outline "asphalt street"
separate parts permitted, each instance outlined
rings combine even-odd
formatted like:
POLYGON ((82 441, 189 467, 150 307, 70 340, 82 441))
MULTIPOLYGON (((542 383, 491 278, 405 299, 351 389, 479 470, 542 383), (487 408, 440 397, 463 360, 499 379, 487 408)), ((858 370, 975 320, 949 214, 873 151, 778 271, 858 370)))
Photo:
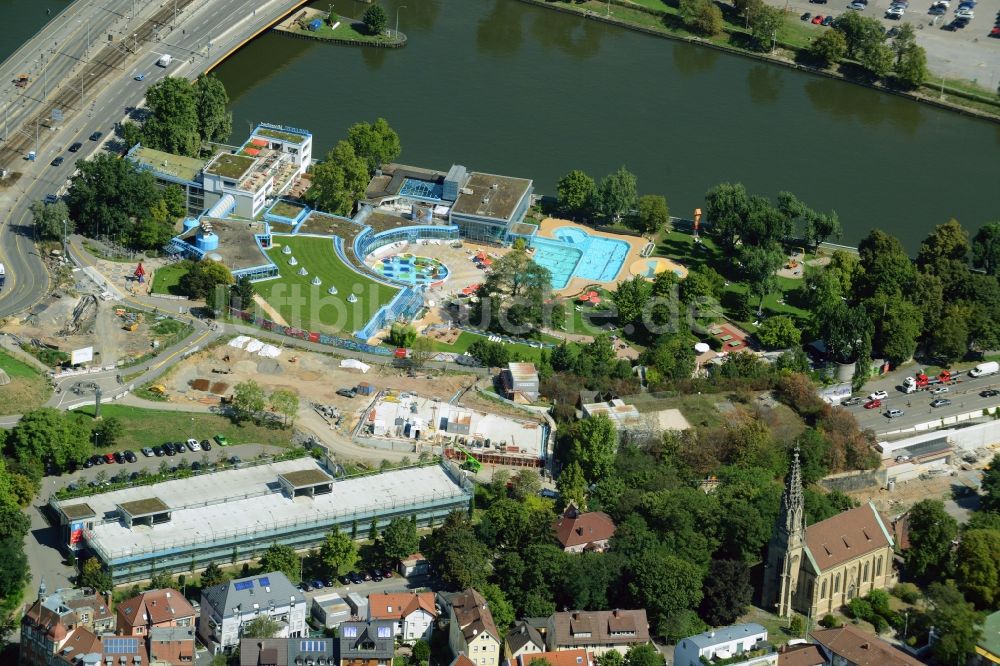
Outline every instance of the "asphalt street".
POLYGON ((161 4, 126 0, 77 0, 0 66, 0 80, 12 81, 17 74, 28 73, 32 80, 26 89, 15 88, 11 82, 0 87, 6 121, 3 135, 11 142, 20 133, 27 137, 38 135, 36 160, 28 161, 27 155, 19 156, 7 168, 22 174, 16 182, 0 191, 0 211, 4 211, 4 222, 0 230, 0 260, 7 268, 7 284, 0 292, 0 317, 28 309, 49 291, 49 276, 30 238, 30 204, 50 194, 62 194, 78 160, 90 156, 114 138, 114 129, 130 109, 141 105, 146 89, 166 75, 194 78, 247 39, 290 10, 302 0, 212 0, 192 4, 178 13, 175 26, 164 24, 140 31, 154 13, 161 11, 161 4), (43 112, 59 88, 81 72, 93 72, 88 59, 109 61, 116 51, 129 56, 108 74, 94 75, 95 83, 79 82, 84 101, 75 108, 62 109, 64 120, 26 126, 21 124, 43 112), (171 54, 175 59, 167 69, 155 65, 161 54, 171 54), (96 33, 115 39, 97 51, 96 33), (66 151, 76 141, 84 145, 76 154, 66 151), (99 142, 87 139, 95 130, 104 133, 99 142), (66 158, 61 166, 50 165, 58 155, 66 158), (136 74, 146 74, 144 81, 134 81, 136 74), (137 7, 136 17, 130 17, 132 5, 137 7), (87 51, 88 30, 92 43, 87 51))

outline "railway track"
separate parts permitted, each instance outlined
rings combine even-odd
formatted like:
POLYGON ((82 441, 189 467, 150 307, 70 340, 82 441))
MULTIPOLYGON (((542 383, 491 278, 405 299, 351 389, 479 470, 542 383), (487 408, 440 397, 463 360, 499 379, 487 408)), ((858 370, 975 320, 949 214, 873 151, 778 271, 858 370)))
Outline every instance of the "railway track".
MULTIPOLYGON (((15 171, 17 165, 35 146, 35 135, 37 126, 39 150, 47 137, 40 129, 52 127, 52 112, 58 109, 65 113, 80 113, 85 111, 87 94, 100 87, 108 77, 121 76, 127 62, 134 54, 133 43, 154 41, 173 16, 175 9, 173 4, 166 3, 163 7, 133 32, 136 36, 130 45, 128 38, 108 43, 81 69, 62 83, 54 94, 45 100, 38 111, 10 133, 8 140, 0 147, 0 168, 15 171)), ((177 0, 176 10, 181 11, 197 0, 177 0)))

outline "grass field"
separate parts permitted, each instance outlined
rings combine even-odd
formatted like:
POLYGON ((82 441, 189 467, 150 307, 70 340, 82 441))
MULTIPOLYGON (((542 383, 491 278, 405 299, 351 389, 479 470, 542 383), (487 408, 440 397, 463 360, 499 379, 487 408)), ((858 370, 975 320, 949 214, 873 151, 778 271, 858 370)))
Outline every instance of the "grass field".
MULTIPOLYGON (((107 404, 101 407, 102 418, 116 417, 123 423, 124 431, 114 448, 118 450, 130 448, 136 450, 143 447, 159 445, 166 441, 175 441, 189 438, 208 439, 217 434, 224 434, 231 444, 265 444, 289 447, 292 430, 259 426, 248 422, 238 426, 228 418, 217 414, 145 409, 123 405, 107 404)), ((88 407, 73 411, 93 416, 93 407, 88 407)))
POLYGON ((154 273, 151 290, 153 293, 181 295, 178 286, 181 277, 187 272, 191 263, 184 261, 157 269, 154 273))
POLYGON ((0 369, 4 370, 10 378, 10 383, 0 387, 0 414, 19 414, 41 407, 51 395, 51 389, 45 377, 33 367, 13 357, 4 350, 0 350, 0 369))
MULTIPOLYGON (((466 352, 471 345, 478 340, 486 340, 486 337, 466 332, 462 332, 454 344, 448 344, 437 341, 433 341, 431 346, 434 351, 462 353, 466 352)), ((542 349, 522 344, 509 344, 505 345, 512 354, 523 360, 535 362, 539 360, 542 349)))
POLYGON ((310 330, 321 330, 349 334, 363 327, 380 307, 390 301, 399 292, 396 288, 376 282, 359 274, 341 262, 335 252, 332 240, 327 238, 275 236, 275 246, 267 253, 280 269, 281 278, 256 283, 257 291, 285 320, 288 325, 310 330), (318 275, 322 282, 320 286, 311 286, 311 280, 318 275), (292 247, 292 255, 281 254, 284 245, 292 247), (357 296, 357 302, 351 304, 346 300, 352 292, 357 296), (331 285, 339 291, 335 296, 326 292, 331 285), (301 276, 297 273, 303 267, 307 269, 309 275, 301 276), (294 256, 299 264, 291 267, 288 262, 294 256))

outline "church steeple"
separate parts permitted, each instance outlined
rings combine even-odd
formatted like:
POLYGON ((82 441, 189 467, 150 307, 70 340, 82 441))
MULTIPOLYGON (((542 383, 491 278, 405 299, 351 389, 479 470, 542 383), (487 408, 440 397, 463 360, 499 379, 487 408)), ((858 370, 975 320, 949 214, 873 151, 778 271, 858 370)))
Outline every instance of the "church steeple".
POLYGON ((793 452, 791 469, 786 480, 786 485, 782 500, 780 523, 789 536, 796 535, 803 536, 805 527, 804 508, 804 496, 801 477, 801 469, 799 457, 799 449, 797 445, 793 452))
POLYGON ((782 499, 780 514, 769 543, 764 575, 763 596, 764 606, 773 608, 779 616, 786 617, 792 612, 792 605, 798 585, 799 570, 805 547, 805 510, 798 445, 792 453, 792 462, 782 499))

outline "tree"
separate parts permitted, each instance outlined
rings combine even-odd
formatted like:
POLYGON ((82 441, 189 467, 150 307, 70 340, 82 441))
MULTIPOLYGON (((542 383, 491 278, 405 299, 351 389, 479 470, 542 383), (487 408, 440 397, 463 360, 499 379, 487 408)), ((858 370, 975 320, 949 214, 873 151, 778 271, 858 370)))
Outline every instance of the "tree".
POLYGON ((433 341, 429 337, 423 336, 418 336, 413 342, 411 346, 408 360, 410 368, 414 370, 418 370, 424 367, 427 363, 434 356, 435 350, 433 341))
POLYGON ((100 592, 109 591, 113 589, 112 579, 110 574, 96 557, 90 557, 82 565, 80 573, 77 578, 77 587, 89 587, 100 592))
MULTIPOLYGON (((514 249, 493 263, 477 293, 479 300, 475 305, 473 313, 480 326, 492 330, 524 335, 540 328, 546 323, 546 312, 545 303, 551 296, 551 272, 531 259, 526 251, 514 249)), ((552 309, 553 315, 560 309, 552 309)))
POLYGON ((504 345, 483 339, 479 339, 472 343, 467 350, 467 353, 479 361, 484 365, 491 368, 497 368, 505 366, 510 361, 510 355, 508 350, 504 345))
POLYGON ((538 473, 534 470, 530 469, 523 469, 515 473, 511 479, 511 493, 514 499, 519 501, 523 501, 530 497, 537 496, 542 488, 542 483, 538 473))
POLYGON ((718 241, 724 250, 731 252, 736 249, 743 223, 749 208, 749 197, 744 186, 740 183, 735 184, 721 183, 707 192, 704 212, 706 220, 710 223, 709 231, 718 241))
POLYGON ((824 61, 827 65, 839 63, 845 56, 847 52, 847 43, 843 32, 836 30, 830 30, 822 33, 812 40, 809 49, 814 56, 824 61))
POLYGON ((667 642, 677 644, 681 639, 707 631, 708 627, 693 610, 683 610, 672 614, 661 621, 658 626, 658 630, 663 636, 667 642))
POLYGON ((617 309, 618 319, 622 325, 634 324, 642 319, 644 311, 652 292, 652 284, 642 276, 636 275, 630 279, 621 281, 611 294, 611 299, 617 309))
POLYGON ((479 590, 486 602, 501 638, 506 634, 507 630, 516 618, 513 607, 507 599, 500 587, 492 583, 488 583, 481 586, 479 590))
POLYGON ((679 6, 679 12, 685 25, 695 32, 709 36, 721 33, 723 28, 723 17, 721 9, 711 0, 681 0, 679 6))
POLYGON ((750 575, 748 565, 740 560, 712 560, 703 587, 703 594, 699 614, 711 626, 720 626, 733 624, 740 616, 744 614, 752 599, 753 588, 750 583, 750 575))
POLYGON ((784 20, 784 14, 780 8, 765 5, 748 17, 750 32, 757 44, 759 49, 770 51, 778 29, 782 27, 784 20))
POLYGON ((242 637, 249 638, 265 639, 275 637, 282 626, 267 614, 263 614, 256 617, 242 625, 242 637))
POLYGON ((431 649, 429 643, 421 638, 413 644, 411 656, 412 662, 417 666, 423 666, 429 663, 431 653, 431 649))
POLYGON ((320 559, 331 575, 336 576, 349 571, 354 567, 358 559, 358 551, 357 544, 346 534, 335 528, 326 535, 319 554, 320 559))
POLYGON ((298 555, 292 547, 288 545, 273 543, 265 552, 259 561, 259 567, 262 572, 282 572, 291 581, 301 581, 301 561, 298 555))
POLYGON ((250 307, 254 300, 256 293, 256 289, 249 276, 243 275, 231 286, 230 303, 233 308, 240 310, 250 307))
MULTIPOLYGON (((325 160, 313 167, 312 184, 307 193, 307 197, 319 208, 328 212, 343 215, 350 215, 357 200, 363 197, 365 189, 369 181, 368 163, 365 158, 357 155, 353 146, 348 141, 340 141, 327 154, 325 160)), ((372 5, 366 12, 376 8, 381 9, 378 5, 372 5)))
POLYGON ((572 435, 569 460, 578 462, 585 478, 590 483, 594 483, 610 475, 613 469, 618 445, 618 434, 614 423, 603 414, 598 415, 578 422, 572 435))
MULTIPOLYGON (((815 212, 811 212, 807 219, 806 239, 817 248, 824 242, 831 238, 838 239, 842 236, 842 227, 836 211, 832 211, 828 214, 815 212)), ((834 31, 828 31, 822 35, 832 35, 839 34, 834 31)))
POLYGON ((915 283, 916 268, 899 240, 879 229, 874 229, 858 244, 860 273, 854 281, 854 296, 859 299, 867 298, 877 293, 895 296, 908 292, 915 283))
POLYGON ((377 4, 373 4, 367 8, 362 17, 363 21, 370 35, 380 35, 385 31, 388 23, 388 17, 384 8, 377 4))
POLYGON ((105 237, 136 245, 134 239, 134 220, 146 218, 150 209, 162 196, 156 187, 152 174, 148 172, 140 172, 130 160, 123 160, 114 155, 102 153, 91 159, 78 162, 77 166, 78 172, 73 176, 66 198, 71 218, 77 222, 77 231, 91 237, 105 237))
POLYGON ((925 48, 918 46, 914 46, 905 51, 896 64, 896 78, 904 87, 915 88, 921 85, 929 76, 926 53, 925 48))
POLYGON ((784 261, 784 255, 780 248, 774 243, 761 246, 744 245, 739 254, 742 265, 742 272, 750 295, 758 299, 758 316, 762 315, 764 298, 777 288, 777 282, 776 273, 784 261))
POLYGON ((453 512, 447 516, 443 524, 433 532, 424 551, 435 570, 439 572, 444 583, 453 589, 477 588, 486 582, 490 560, 490 554, 486 546, 478 540, 467 516, 460 512, 453 512))
POLYGON ((203 142, 213 142, 222 141, 228 138, 232 131, 232 114, 229 108, 229 98, 224 85, 214 74, 207 75, 203 74, 197 78, 194 84, 194 94, 197 101, 198 128, 200 137, 203 142))
POLYGON ((352 125, 348 130, 348 140, 353 147, 357 156, 365 160, 367 164, 369 173, 372 173, 382 165, 394 161, 401 152, 401 146, 398 134, 393 130, 385 119, 380 117, 372 124, 362 122, 352 125))
POLYGON ((260 385, 252 379, 241 382, 234 387, 232 406, 233 412, 237 422, 249 419, 256 419, 265 406, 264 392, 260 385))
POLYGON ((968 327, 970 311, 970 307, 959 304, 950 304, 943 309, 941 319, 930 332, 927 339, 928 352, 945 364, 949 364, 964 357, 969 348, 969 331, 968 327))
POLYGON ((200 580, 200 585, 203 589, 224 583, 228 579, 217 563, 211 562, 202 573, 200 580))
POLYGON ((90 431, 85 422, 64 414, 53 408, 41 408, 24 414, 21 419, 7 436, 5 445, 7 454, 24 465, 41 463, 61 472, 71 465, 81 465, 92 453, 90 431))
POLYGON ((597 189, 594 179, 581 170, 573 170, 559 180, 557 184, 557 205, 560 211, 574 219, 578 216, 586 216, 590 211, 595 201, 597 189))
MULTIPOLYGON (((636 215, 632 219, 632 226, 638 231, 651 234, 667 229, 670 220, 668 207, 665 197, 657 195, 644 195, 638 199, 638 206, 636 215)), ((714 6, 710 0, 703 0, 714 6)))
POLYGON ((801 333, 790 317, 782 315, 768 318, 759 326, 756 335, 762 345, 770 349, 781 349, 799 345, 801 333))
POLYGON ((970 273, 968 265, 968 257, 970 250, 970 244, 968 234, 956 220, 952 219, 948 223, 936 226, 921 244, 917 257, 917 266, 923 272, 935 275, 941 279, 944 296, 949 299, 956 299, 964 295, 969 281, 970 273))
POLYGON ((580 466, 575 459, 563 468, 556 481, 556 486, 560 496, 560 500, 563 505, 567 505, 571 502, 582 508, 586 508, 586 502, 587 484, 580 466))
POLYGON ((166 202, 162 198, 153 202, 145 215, 135 220, 131 235, 131 243, 133 247, 150 249, 162 247, 174 234, 174 220, 170 215, 166 202))
POLYGON ((624 661, 624 666, 662 666, 665 662, 664 657, 653 644, 649 643, 633 644, 625 654, 624 661))
POLYGON ((861 52, 859 59, 860 64, 870 71, 873 76, 880 79, 885 78, 892 72, 893 64, 893 53, 891 48, 883 42, 878 42, 870 45, 861 52))
POLYGON ((664 381, 690 378, 695 367, 696 357, 693 347, 695 339, 686 332, 660 335, 653 346, 646 349, 640 356, 641 362, 655 370, 664 381))
POLYGON ((149 115, 143 127, 144 144, 152 148, 175 154, 187 156, 196 156, 200 150, 201 138, 198 107, 200 98, 191 82, 184 77, 167 77, 147 88, 146 97, 149 115))
POLYGON ((869 51, 873 46, 884 42, 884 29, 880 21, 873 17, 864 16, 856 12, 844 12, 833 23, 833 29, 844 34, 847 47, 847 56, 853 58, 860 58, 865 51, 869 51))
POLYGON ((220 287, 227 291, 234 281, 232 274, 224 264, 210 259, 203 259, 193 263, 188 271, 179 280, 178 287, 187 296, 198 299, 206 298, 220 287))
POLYGON ((988 275, 995 276, 1000 272, 1000 221, 988 223, 979 229, 972 242, 972 259, 974 267, 983 269, 988 275))
POLYGON ((270 400, 273 410, 282 415, 284 425, 294 424, 300 403, 298 394, 293 389, 277 389, 270 395, 270 400))
POLYGON ((64 221, 66 221, 65 234, 74 234, 75 226, 69 215, 69 210, 65 202, 60 200, 50 204, 40 200, 32 203, 30 210, 33 220, 35 235, 41 240, 57 240, 63 238, 64 232, 64 221))
POLYGON ((930 649, 940 664, 963 664, 975 650, 976 644, 982 634, 981 622, 982 614, 976 612, 972 605, 966 601, 961 592, 951 580, 946 583, 934 583, 928 588, 927 596, 933 606, 927 616, 929 624, 935 627, 937 638, 930 649))
POLYGON ((381 540, 382 550, 388 560, 394 562, 409 556, 417 551, 419 542, 415 524, 407 517, 397 517, 392 519, 383 533, 381 540))
POLYGON ((993 608, 1000 599, 1000 530, 986 529, 965 530, 956 555, 956 578, 959 586, 968 598, 981 608, 993 608))
POLYGON ((657 624, 674 613, 695 607, 701 601, 703 572, 690 562, 668 553, 661 549, 641 550, 636 556, 628 558, 626 567, 628 581, 627 592, 636 607, 646 608, 657 624))
MULTIPOLYGON (((882 297, 883 307, 870 312, 871 319, 876 322, 874 348, 879 350, 895 367, 910 359, 914 353, 924 320, 922 311, 918 306, 910 302, 895 298, 882 297)), ((869 303, 877 305, 878 300, 872 299, 869 303)))
POLYGON ((95 445, 102 447, 113 447, 118 440, 124 433, 124 425, 118 417, 111 416, 93 424, 92 431, 95 445))
POLYGON ((417 336, 417 330, 411 325, 398 322, 391 325, 388 337, 389 344, 400 348, 408 348, 412 346, 417 336))
POLYGON ((981 486, 982 494, 980 498, 980 506, 983 511, 1000 514, 1000 453, 996 453, 992 459, 988 468, 984 471, 981 486))
POLYGON ((935 577, 940 576, 949 566, 952 543, 958 532, 957 522, 945 511, 943 502, 939 500, 927 499, 919 502, 912 507, 908 515, 908 527, 911 547, 904 553, 907 569, 914 575, 920 577, 928 575, 935 577))
POLYGON ((606 217, 616 223, 637 204, 637 178, 622 165, 616 172, 605 177, 601 182, 598 194, 598 209, 606 217))

